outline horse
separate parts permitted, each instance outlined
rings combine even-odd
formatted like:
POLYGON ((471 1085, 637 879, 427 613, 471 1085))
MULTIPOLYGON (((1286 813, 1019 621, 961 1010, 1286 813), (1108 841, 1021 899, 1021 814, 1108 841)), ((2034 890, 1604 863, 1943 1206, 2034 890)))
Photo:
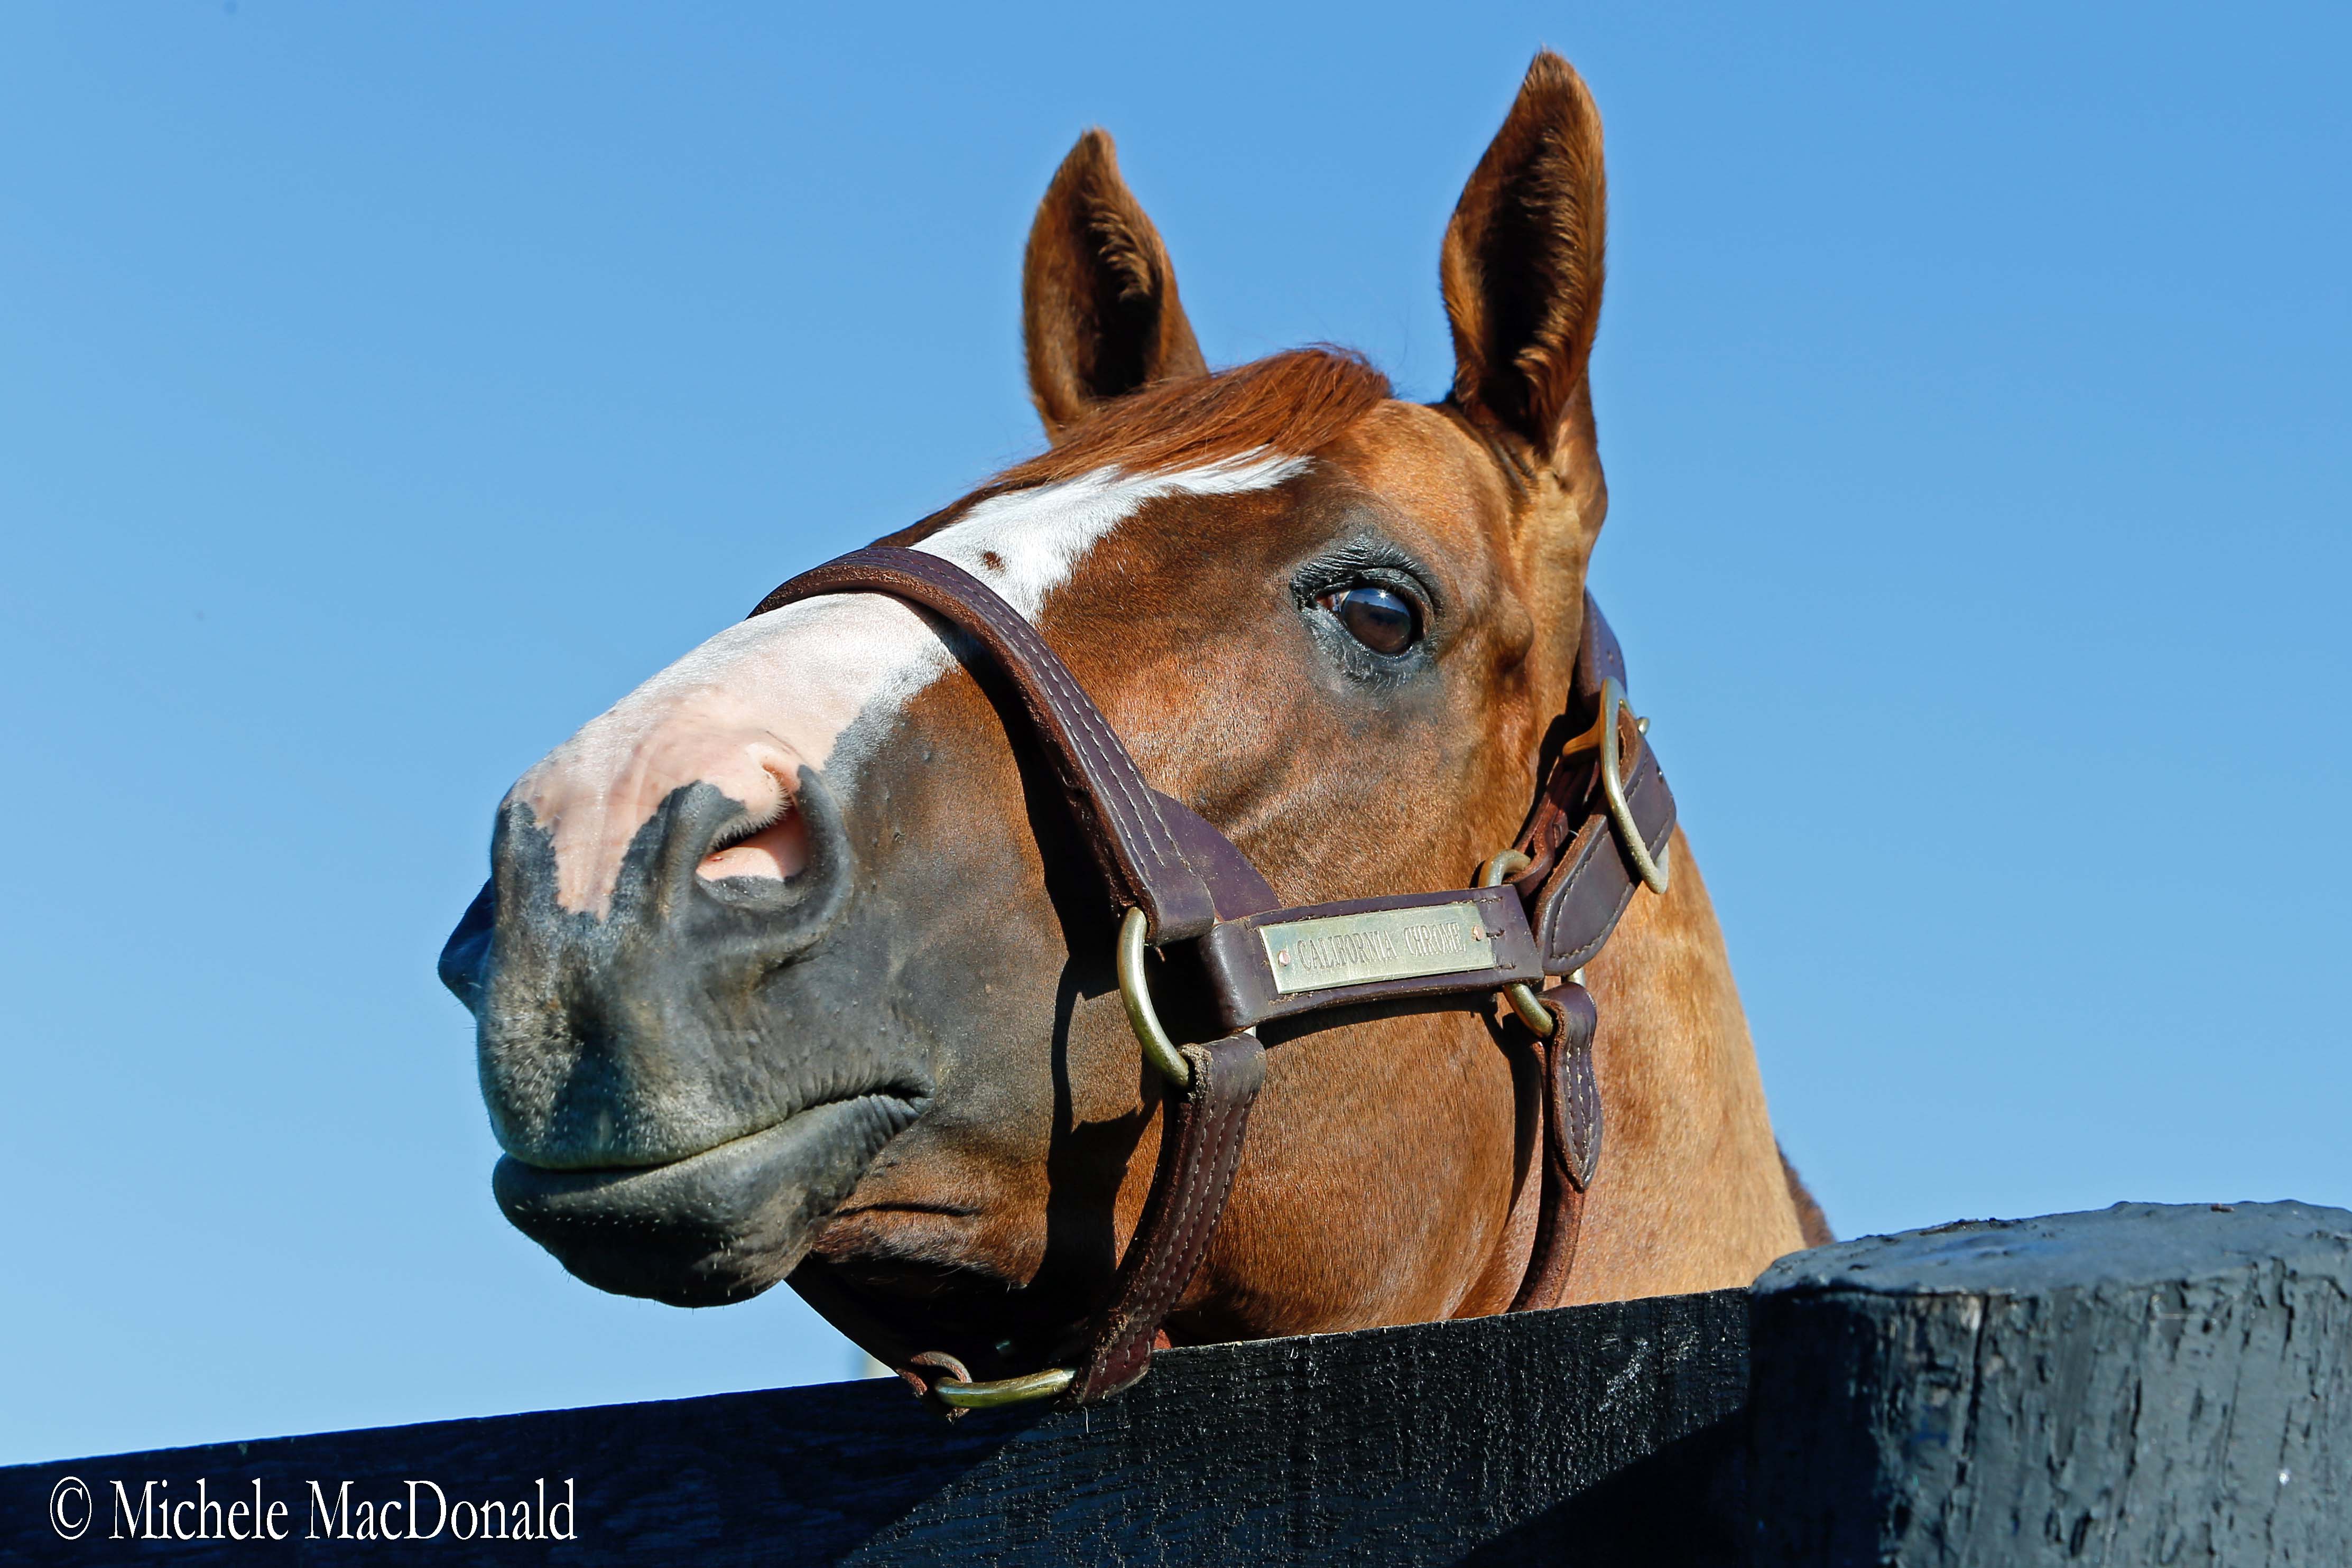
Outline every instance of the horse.
MULTIPOLYGON (((786 1281, 835 1325, 889 1364, 952 1366, 955 1379, 1013 1378, 1068 1352, 1145 1229, 1178 1096, 1139 1056, 1105 910, 1116 904, 999 664, 951 616, 870 590, 800 596, 719 632, 596 717, 522 776, 499 808, 490 880, 447 943, 441 977, 476 1017, 480 1084, 502 1155, 492 1181, 506 1215, 589 1284, 687 1306, 735 1302, 786 1281)), ((1606 187, 1600 113, 1573 68, 1539 52, 1444 230, 1439 273, 1456 361, 1450 393, 1433 405, 1402 400, 1361 357, 1319 346, 1212 371, 1183 310, 1168 251, 1097 129, 1076 142, 1038 207, 1024 259, 1023 330, 1028 382, 1049 445, 879 544, 952 564, 1034 630, 1172 812, 1209 824, 1290 904, 1457 889, 1521 831, 1575 725, 1580 660, 1599 627, 1584 582, 1607 507, 1588 371, 1603 287, 1606 187)), ((1607 1119, 1607 1158, 1577 1186, 1571 1262, 1530 1284, 1542 1224, 1544 1082, 1513 992, 1378 999, 1261 1027, 1263 1086, 1211 1226, 1147 1332, 1155 1345, 1295 1335, 1745 1285, 1776 1257, 1830 1239, 1819 1210, 1780 1151, 1722 936, 1685 833, 1667 819, 1654 883, 1633 889, 1606 946, 1575 974, 1599 1021, 1581 1060, 1607 1119)), ((1171 1030, 1206 1031, 1160 966, 1171 1030)))

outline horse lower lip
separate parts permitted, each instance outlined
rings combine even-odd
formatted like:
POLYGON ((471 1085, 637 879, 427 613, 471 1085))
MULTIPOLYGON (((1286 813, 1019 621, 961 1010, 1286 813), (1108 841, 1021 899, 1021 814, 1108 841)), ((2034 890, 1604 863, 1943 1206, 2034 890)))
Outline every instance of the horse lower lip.
POLYGON ((493 1172, 493 1190, 509 1220, 546 1248, 574 1274, 601 1289, 686 1305, 717 1304, 753 1296, 783 1277, 803 1254, 815 1226, 842 1202, 884 1143, 915 1118, 917 1107, 900 1095, 875 1092, 811 1107, 768 1129, 660 1166, 627 1169, 549 1170, 503 1156, 493 1172))

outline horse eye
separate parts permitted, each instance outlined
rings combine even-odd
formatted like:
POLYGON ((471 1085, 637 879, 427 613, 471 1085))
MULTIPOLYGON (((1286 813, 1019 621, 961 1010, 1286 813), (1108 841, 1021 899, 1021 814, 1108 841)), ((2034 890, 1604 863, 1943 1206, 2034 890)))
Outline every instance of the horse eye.
POLYGON ((1419 628, 1414 609, 1403 597, 1386 589, 1369 585, 1358 585, 1322 595, 1319 601, 1359 643, 1376 653, 1391 655, 1405 653, 1418 639, 1419 628))

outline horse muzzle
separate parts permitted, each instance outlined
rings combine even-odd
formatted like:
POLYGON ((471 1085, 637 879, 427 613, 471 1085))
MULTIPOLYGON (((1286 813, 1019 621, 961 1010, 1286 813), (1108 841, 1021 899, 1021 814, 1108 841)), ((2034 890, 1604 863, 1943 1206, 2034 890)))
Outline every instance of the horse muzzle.
POLYGON ((683 1305, 719 1304, 757 1294, 786 1275, 886 1143, 918 1116, 931 1094, 929 1070, 893 1029, 859 1028, 865 965, 836 946, 853 875, 848 839, 823 781, 804 768, 794 805, 806 821, 807 862, 792 878, 711 882, 696 870, 745 820, 745 808, 703 781, 675 789, 635 836, 608 907, 600 915, 560 906, 551 838, 520 800, 503 808, 493 844, 493 877, 448 940, 440 974, 477 1019, 479 1078, 494 1131, 504 1151, 492 1182, 505 1215, 591 1285, 683 1305))

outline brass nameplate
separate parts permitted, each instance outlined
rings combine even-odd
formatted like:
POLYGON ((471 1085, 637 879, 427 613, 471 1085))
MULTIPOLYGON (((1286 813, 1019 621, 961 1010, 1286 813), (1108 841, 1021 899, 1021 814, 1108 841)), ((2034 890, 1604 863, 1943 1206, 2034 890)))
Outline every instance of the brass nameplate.
POLYGON ((1286 994, 1373 981, 1471 971, 1494 966, 1492 944, 1480 906, 1462 902, 1303 920, 1265 926, 1259 930, 1277 992, 1286 994))

